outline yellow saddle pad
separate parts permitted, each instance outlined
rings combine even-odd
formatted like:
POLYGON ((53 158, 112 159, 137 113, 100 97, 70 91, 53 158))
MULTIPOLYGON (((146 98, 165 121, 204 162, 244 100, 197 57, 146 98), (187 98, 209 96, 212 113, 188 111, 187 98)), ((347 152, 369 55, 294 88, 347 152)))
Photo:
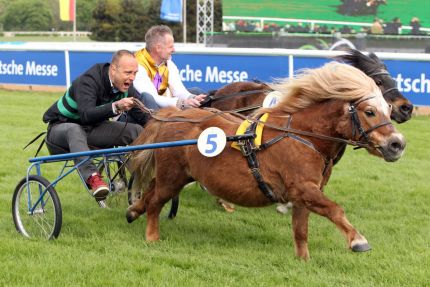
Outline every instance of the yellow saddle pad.
MULTIPOLYGON (((262 123, 258 123, 256 129, 256 137, 254 140, 255 146, 258 147, 261 145, 262 139, 262 134, 264 126, 264 124, 262 123)), ((247 120, 244 120, 239 127, 236 132, 236 135, 243 135, 246 131, 248 127, 253 123, 247 120)), ((266 113, 261 116, 259 120, 262 122, 266 122, 270 114, 266 113)), ((230 147, 240 150, 240 147, 237 142, 233 142, 230 147)))

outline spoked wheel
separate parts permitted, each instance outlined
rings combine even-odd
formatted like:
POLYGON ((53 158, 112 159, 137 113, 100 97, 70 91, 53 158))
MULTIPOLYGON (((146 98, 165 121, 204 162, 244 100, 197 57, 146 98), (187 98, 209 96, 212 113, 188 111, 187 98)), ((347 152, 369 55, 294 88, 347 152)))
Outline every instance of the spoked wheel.
POLYGON ((13 195, 12 204, 12 211, 14 223, 17 231, 26 237, 37 238, 55 239, 59 236, 62 224, 62 211, 60 201, 56 191, 52 186, 47 188, 50 184, 48 180, 40 176, 32 175, 27 179, 23 178, 16 187, 13 195))
MULTIPOLYGON (((140 191, 133 190, 134 174, 132 174, 129 181, 128 190, 128 201, 129 205, 132 205, 136 200, 140 199, 141 195, 140 191)), ((169 220, 175 218, 178 210, 179 204, 179 196, 177 196, 171 199, 171 207, 168 216, 169 220)))
POLYGON ((124 194, 129 184, 129 173, 125 165, 123 160, 119 159, 114 159, 116 160, 111 160, 107 162, 108 166, 107 167, 103 164, 99 167, 99 171, 101 175, 108 179, 106 182, 110 181, 110 192, 108 197, 106 198, 105 203, 108 206, 119 206, 124 194))

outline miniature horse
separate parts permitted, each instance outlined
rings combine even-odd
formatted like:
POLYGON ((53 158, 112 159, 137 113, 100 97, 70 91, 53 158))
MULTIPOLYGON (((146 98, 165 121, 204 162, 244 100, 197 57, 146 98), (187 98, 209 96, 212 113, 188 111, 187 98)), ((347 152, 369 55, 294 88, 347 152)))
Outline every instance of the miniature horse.
MULTIPOLYGON (((258 152, 259 169, 261 177, 271 190, 271 196, 259 189, 257 181, 253 176, 243 155, 229 145, 217 157, 205 157, 199 153, 196 146, 190 146, 139 151, 132 153, 131 162, 138 184, 144 191, 141 198, 128 208, 126 216, 129 223, 147 211, 146 240, 151 241, 159 240, 159 215, 164 204, 177 195, 188 182, 199 181, 214 195, 236 204, 249 207, 267 206, 275 202, 293 202, 292 222, 296 256, 308 260, 308 222, 310 211, 330 219, 344 235, 349 247, 354 251, 366 251, 370 249, 367 240, 348 221, 342 208, 323 194, 320 189, 328 180, 332 166, 332 160, 346 142, 358 141, 370 153, 391 162, 400 159, 406 143, 390 122, 390 108, 383 98, 380 91, 372 80, 359 70, 349 65, 332 62, 320 68, 306 71, 295 79, 275 87, 285 95, 275 107, 257 110, 255 121, 261 114, 270 113, 264 128, 263 143, 282 135, 277 142, 258 152)), ((234 135, 241 120, 229 114, 210 109, 191 109, 180 111, 173 107, 158 112, 133 144, 140 144, 197 138, 207 127, 219 127, 228 135, 234 135)))
MULTIPOLYGON (((393 108, 391 114, 391 118, 398 123, 403 123, 411 118, 413 107, 412 103, 401 94, 397 88, 397 84, 388 72, 384 63, 373 53, 366 55, 357 50, 351 49, 347 49, 346 53, 335 57, 336 60, 347 63, 359 69, 372 78, 381 90, 385 99, 393 108)), ((251 109, 245 109, 244 114, 249 114, 255 111, 251 108, 261 107, 264 99, 269 92, 273 91, 273 87, 263 83, 245 82, 237 82, 226 85, 215 92, 206 106, 213 107, 224 111, 240 109, 247 107, 251 109)))
POLYGON ((349 49, 346 54, 338 55, 335 59, 349 64, 359 69, 372 78, 381 90, 383 96, 388 103, 392 105, 391 119, 398 123, 402 123, 409 120, 411 118, 413 110, 413 104, 401 94, 397 87, 397 83, 388 72, 385 64, 373 53, 371 53, 367 56, 357 50, 349 49))
MULTIPOLYGON (((391 119, 399 123, 407 121, 411 118, 413 107, 412 103, 401 94, 398 89, 395 81, 388 72, 384 63, 372 52, 368 56, 355 49, 347 49, 344 54, 335 57, 335 60, 347 63, 359 69, 374 80, 377 85, 381 90, 386 101, 392 105, 391 119)), ((236 82, 225 86, 214 92, 206 106, 208 106, 225 111, 236 110, 246 115, 253 113, 256 108, 261 107, 266 95, 276 89, 262 82, 236 82)), ((172 201, 172 205, 169 217, 172 218, 176 215, 179 204, 179 199, 175 197, 172 201)), ((234 206, 222 201, 218 201, 222 206, 230 211, 234 211, 234 206)), ((346 145, 339 153, 333 163, 336 164, 344 154, 346 145)), ((278 211, 284 213, 289 209, 286 207, 279 207, 278 211)))

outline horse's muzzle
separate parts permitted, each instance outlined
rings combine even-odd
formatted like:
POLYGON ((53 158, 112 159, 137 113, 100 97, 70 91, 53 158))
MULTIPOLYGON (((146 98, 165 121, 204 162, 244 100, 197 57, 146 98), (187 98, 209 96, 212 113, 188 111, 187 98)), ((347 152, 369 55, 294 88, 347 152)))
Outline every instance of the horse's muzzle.
POLYGON ((407 121, 411 118, 413 110, 413 105, 409 104, 404 104, 398 107, 393 106, 393 110, 391 114, 391 119, 397 122, 398 123, 402 123, 407 121))
POLYGON ((406 141, 402 135, 397 133, 393 135, 388 139, 386 144, 384 145, 379 146, 379 150, 383 156, 384 160, 388 162, 393 162, 398 160, 403 154, 406 145, 406 141))

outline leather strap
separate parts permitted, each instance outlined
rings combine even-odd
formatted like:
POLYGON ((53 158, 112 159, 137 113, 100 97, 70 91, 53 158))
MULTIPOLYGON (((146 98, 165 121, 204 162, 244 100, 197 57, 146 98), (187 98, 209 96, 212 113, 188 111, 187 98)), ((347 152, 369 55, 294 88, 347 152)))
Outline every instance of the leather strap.
MULTIPOLYGON (((259 167, 259 163, 257 157, 256 152, 259 149, 255 146, 254 139, 245 139, 247 140, 239 141, 238 143, 241 149, 242 154, 244 155, 247 160, 248 166, 250 169, 252 174, 257 182, 259 188, 262 193, 272 202, 278 202, 275 196, 271 187, 265 182, 263 177, 261 174, 259 167)), ((255 133, 258 122, 253 122, 246 130, 245 134, 252 134, 255 138, 255 133)))

